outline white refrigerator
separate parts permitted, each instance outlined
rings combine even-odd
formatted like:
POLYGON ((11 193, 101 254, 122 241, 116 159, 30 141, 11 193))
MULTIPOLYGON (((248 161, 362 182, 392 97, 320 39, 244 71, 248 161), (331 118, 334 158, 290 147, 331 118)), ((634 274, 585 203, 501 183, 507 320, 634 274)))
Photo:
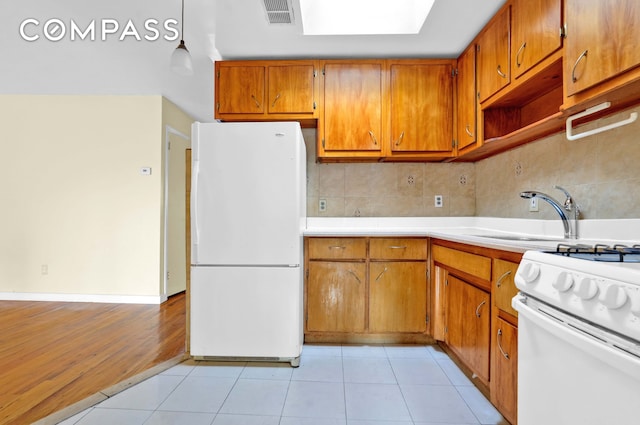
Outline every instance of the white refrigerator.
POLYGON ((195 123, 192 127, 192 170, 191 217, 192 228, 190 304, 190 354, 197 359, 286 361, 298 367, 303 340, 303 231, 306 226, 306 151, 299 122, 233 123, 195 123))

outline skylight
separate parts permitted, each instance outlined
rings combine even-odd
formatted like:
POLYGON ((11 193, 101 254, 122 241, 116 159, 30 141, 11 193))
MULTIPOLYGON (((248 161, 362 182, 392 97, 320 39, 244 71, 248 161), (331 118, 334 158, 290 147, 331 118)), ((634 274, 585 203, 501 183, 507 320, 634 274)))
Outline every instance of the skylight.
POLYGON ((360 35, 393 34, 418 34, 433 5, 434 0, 300 0, 301 13, 304 35, 360 35))

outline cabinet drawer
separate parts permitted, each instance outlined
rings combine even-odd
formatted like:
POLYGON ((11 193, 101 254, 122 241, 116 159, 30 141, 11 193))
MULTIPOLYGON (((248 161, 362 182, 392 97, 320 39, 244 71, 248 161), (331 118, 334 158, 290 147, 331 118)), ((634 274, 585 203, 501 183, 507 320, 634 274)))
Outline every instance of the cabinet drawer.
POLYGON ((372 238, 370 241, 370 259, 383 259, 388 260, 401 259, 405 260, 409 259, 422 260, 427 260, 427 243, 425 239, 399 238, 372 238))
POLYGON ((512 298, 517 294, 518 290, 515 285, 514 278, 518 267, 517 263, 496 259, 494 260, 493 275, 493 295, 495 306, 499 309, 507 312, 517 317, 517 312, 511 305, 512 298))
POLYGON ((310 238, 308 242, 308 257, 311 259, 366 259, 366 239, 362 238, 310 238))
POLYGON ((435 262, 445 265, 487 281, 491 281, 491 258, 452 249, 437 245, 433 245, 432 254, 435 262))

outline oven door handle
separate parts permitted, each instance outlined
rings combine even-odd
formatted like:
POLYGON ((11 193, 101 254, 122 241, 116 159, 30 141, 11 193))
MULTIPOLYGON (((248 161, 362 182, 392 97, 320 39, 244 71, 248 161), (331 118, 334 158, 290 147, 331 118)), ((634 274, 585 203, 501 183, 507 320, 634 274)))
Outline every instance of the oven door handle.
POLYGON ((528 305, 539 303, 530 301, 525 295, 519 294, 512 299, 512 306, 518 311, 519 325, 518 338, 528 338, 526 331, 527 326, 536 326, 558 338, 558 344, 567 343, 572 345, 605 363, 627 374, 633 375, 635 379, 640 380, 640 357, 625 349, 614 346, 602 341, 601 336, 597 337, 590 335, 588 325, 574 323, 570 324, 563 320, 562 314, 552 307, 542 304, 535 306, 528 305))

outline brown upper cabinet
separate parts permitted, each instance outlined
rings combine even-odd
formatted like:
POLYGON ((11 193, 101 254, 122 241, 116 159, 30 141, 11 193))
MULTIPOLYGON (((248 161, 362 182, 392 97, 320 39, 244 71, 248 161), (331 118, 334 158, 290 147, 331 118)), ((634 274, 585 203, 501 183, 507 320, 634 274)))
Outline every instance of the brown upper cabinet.
POLYGON ((453 138, 453 82, 452 73, 453 67, 451 61, 440 63, 435 61, 431 63, 421 63, 401 62, 391 63, 389 67, 390 77, 390 106, 391 128, 390 136, 387 140, 392 155, 419 153, 426 155, 450 155, 453 150, 452 142, 453 138))
POLYGON ((215 118, 225 121, 296 120, 306 127, 317 127, 317 157, 319 161, 476 161, 563 130, 567 116, 608 101, 612 106, 592 119, 615 112, 640 102, 640 50, 636 45, 640 37, 640 3, 636 0, 508 0, 457 59, 365 59, 242 61, 220 61, 215 63, 215 118))
POLYGON ((301 120, 317 118, 317 61, 223 61, 215 63, 215 105, 215 118, 232 121, 251 120, 301 120))
POLYGON ((517 78, 554 52, 562 47, 562 36, 561 32, 562 22, 562 0, 512 0, 512 34, 511 47, 512 69, 513 76, 517 78))
POLYGON ((472 43, 458 59, 457 66, 457 144, 458 153, 468 148, 472 148, 478 140, 477 135, 477 107, 476 84, 476 45, 472 43))
POLYGON ((568 97, 613 77, 640 64, 640 49, 637 44, 640 39, 640 3, 636 0, 565 0, 565 10, 567 34, 565 49, 565 65, 564 74, 568 97))
POLYGON ((511 47, 511 64, 513 76, 517 78, 555 51, 562 47, 562 0, 513 0, 511 8, 512 20, 511 47))
POLYGON ((480 102, 483 102, 510 83, 510 31, 510 7, 506 7, 501 10, 484 29, 477 41, 478 81, 478 95, 480 102))
POLYGON ((217 97, 216 108, 216 116, 224 114, 263 114, 265 110, 265 67, 258 65, 232 65, 222 62, 217 62, 216 81, 216 93, 217 97))
POLYGON ((323 97, 322 103, 323 107, 318 121, 318 157, 323 160, 367 159, 380 160, 438 160, 453 156, 453 104, 454 96, 452 75, 454 60, 336 60, 321 62, 322 72, 321 90, 323 97))
POLYGON ((343 61, 329 62, 325 61, 322 65, 323 82, 322 87, 324 101, 322 114, 319 123, 319 157, 330 156, 343 156, 347 153, 352 156, 371 157, 379 157, 382 150, 383 134, 382 105, 383 99, 383 66, 381 61, 343 61))
POLYGON ((314 80, 315 70, 313 64, 307 64, 303 65, 292 65, 268 66, 268 110, 270 114, 306 114, 313 115, 316 108, 316 104, 314 96, 314 80))

